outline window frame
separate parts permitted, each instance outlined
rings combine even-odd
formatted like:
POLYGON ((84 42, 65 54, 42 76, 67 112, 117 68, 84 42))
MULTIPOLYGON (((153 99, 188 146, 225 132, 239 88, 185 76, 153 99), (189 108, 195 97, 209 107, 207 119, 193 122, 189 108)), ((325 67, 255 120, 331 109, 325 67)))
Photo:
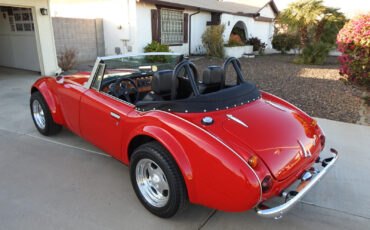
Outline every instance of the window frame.
POLYGON ((158 8, 159 15, 158 20, 159 20, 158 25, 159 23, 160 37, 160 43, 163 44, 170 46, 180 46, 186 43, 184 43, 185 30, 184 9, 179 9, 167 7, 160 7, 162 8, 158 8), (163 34, 162 27, 162 10, 179 12, 181 15, 182 29, 181 38, 181 42, 168 43, 164 43, 162 38, 163 34))

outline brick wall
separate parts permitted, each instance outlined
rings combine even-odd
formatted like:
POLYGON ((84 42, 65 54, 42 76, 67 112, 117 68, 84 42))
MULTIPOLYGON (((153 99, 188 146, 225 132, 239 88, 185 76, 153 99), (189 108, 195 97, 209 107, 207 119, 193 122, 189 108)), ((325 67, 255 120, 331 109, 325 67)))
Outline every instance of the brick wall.
POLYGON ((95 60, 97 56, 104 56, 104 43, 103 26, 102 19, 81 19, 71 18, 53 17, 52 20, 56 49, 58 57, 65 49, 74 49, 77 54, 77 62, 81 63, 85 62, 89 62, 95 60))

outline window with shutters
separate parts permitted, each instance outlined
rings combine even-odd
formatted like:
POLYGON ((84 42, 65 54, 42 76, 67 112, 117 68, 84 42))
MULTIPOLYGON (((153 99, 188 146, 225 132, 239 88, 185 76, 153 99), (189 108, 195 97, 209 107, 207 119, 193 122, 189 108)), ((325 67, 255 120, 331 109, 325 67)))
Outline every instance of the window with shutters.
POLYGON ((161 43, 164 44, 182 44, 184 40, 184 15, 182 11, 171 9, 163 9, 163 7, 160 11, 160 15, 161 39, 161 43))

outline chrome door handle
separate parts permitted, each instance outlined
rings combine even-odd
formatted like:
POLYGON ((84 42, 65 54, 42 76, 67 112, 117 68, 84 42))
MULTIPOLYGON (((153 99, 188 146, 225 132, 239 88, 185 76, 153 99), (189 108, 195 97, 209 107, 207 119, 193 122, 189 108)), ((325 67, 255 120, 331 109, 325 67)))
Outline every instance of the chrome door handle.
POLYGON ((111 112, 110 115, 115 118, 118 119, 120 119, 120 115, 117 114, 113 112, 111 112))

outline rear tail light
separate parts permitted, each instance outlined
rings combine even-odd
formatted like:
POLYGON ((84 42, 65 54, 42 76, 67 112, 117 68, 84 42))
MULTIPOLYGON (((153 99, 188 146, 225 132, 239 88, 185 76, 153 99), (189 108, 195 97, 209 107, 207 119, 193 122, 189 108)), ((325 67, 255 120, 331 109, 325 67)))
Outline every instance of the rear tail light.
POLYGON ((324 135, 320 135, 320 139, 321 149, 323 150, 325 146, 325 139, 326 139, 324 135))
POLYGON ((311 124, 314 128, 317 124, 317 121, 314 119, 312 119, 311 124))
POLYGON ((262 182, 261 185, 263 194, 264 193, 265 193, 271 190, 271 189, 273 185, 273 181, 271 177, 272 176, 266 176, 262 182))

